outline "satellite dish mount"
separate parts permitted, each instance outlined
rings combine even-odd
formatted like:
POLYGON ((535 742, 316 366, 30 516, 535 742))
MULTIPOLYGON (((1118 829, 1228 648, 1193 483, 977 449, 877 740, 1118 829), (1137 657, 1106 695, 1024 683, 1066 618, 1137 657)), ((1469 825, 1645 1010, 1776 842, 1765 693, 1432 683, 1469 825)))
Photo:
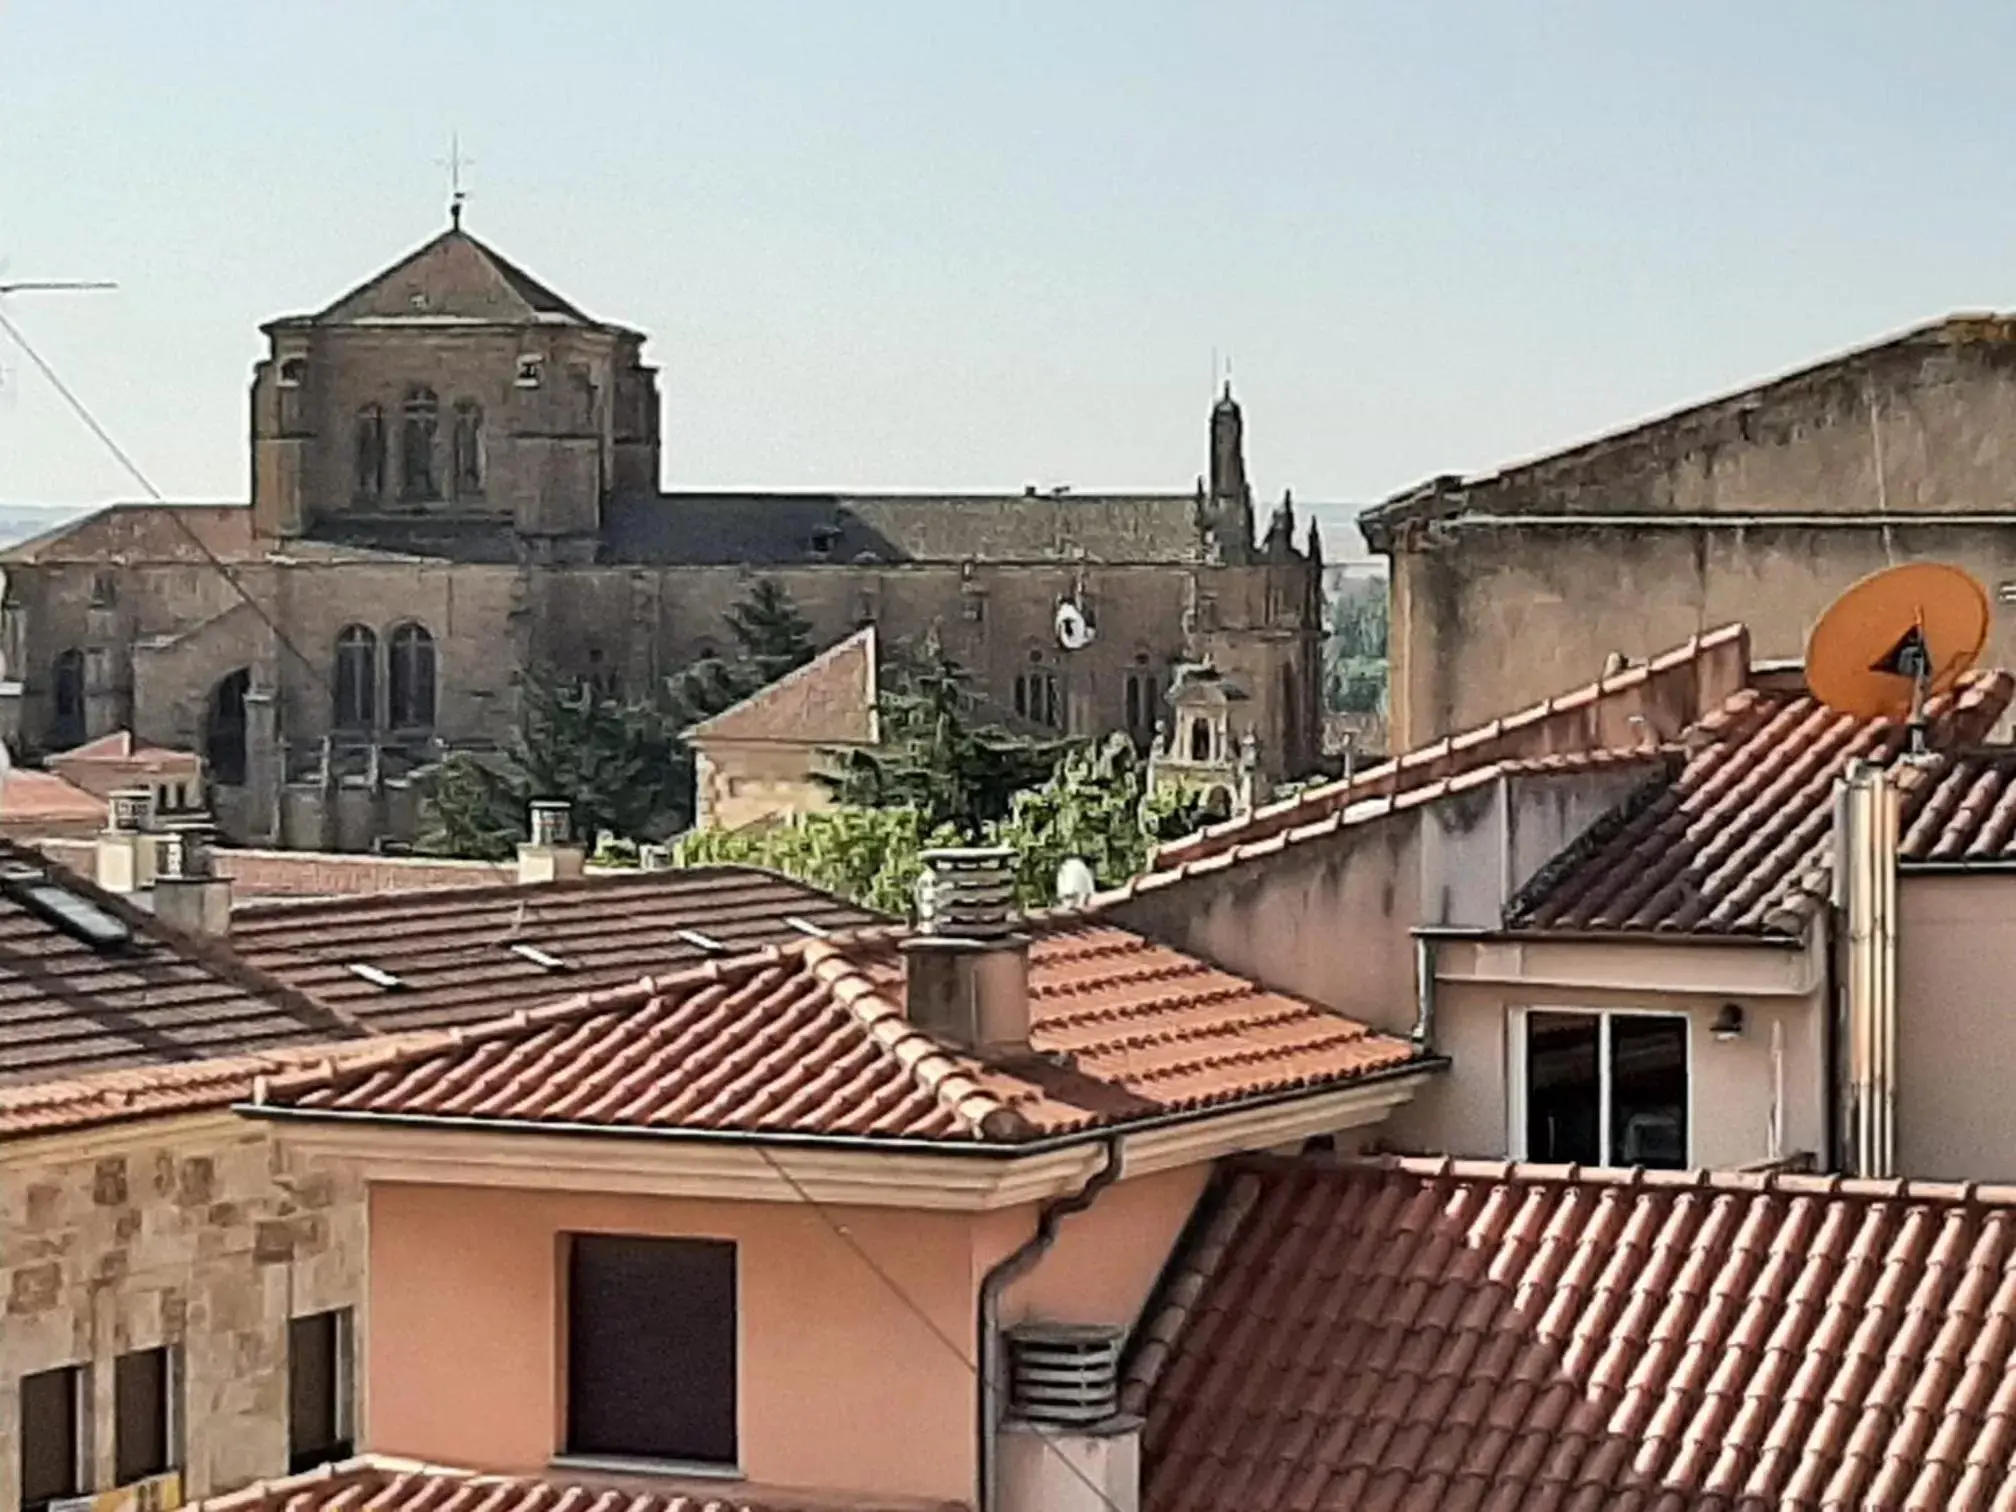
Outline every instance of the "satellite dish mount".
POLYGON ((1888 718, 1906 725, 1908 753, 1921 756, 1928 748, 1930 699, 1952 691, 1978 660, 1986 645, 1990 615, 1987 591, 1969 573, 1950 565, 1921 561, 1881 571, 1854 585, 1828 608, 1808 640, 1806 680, 1813 697, 1835 711, 1863 719, 1888 718))

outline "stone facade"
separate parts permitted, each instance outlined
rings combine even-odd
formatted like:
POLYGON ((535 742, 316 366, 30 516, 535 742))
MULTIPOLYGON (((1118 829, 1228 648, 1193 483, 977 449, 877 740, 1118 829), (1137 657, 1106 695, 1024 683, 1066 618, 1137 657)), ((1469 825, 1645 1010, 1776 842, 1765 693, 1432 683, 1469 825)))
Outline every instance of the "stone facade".
POLYGON ((359 1305, 365 1251, 362 1189, 354 1173, 282 1151, 264 1127, 222 1114, 147 1121, 108 1131, 51 1137, 0 1147, 0 1368, 0 1507, 20 1504, 20 1382, 25 1375, 73 1365, 89 1365, 89 1410, 83 1432, 96 1490, 115 1485, 113 1363, 124 1352, 167 1345, 179 1356, 181 1443, 185 1495, 204 1496, 287 1471, 289 1459, 288 1350, 290 1319, 359 1305))
POLYGON ((1245 466, 1243 418, 1228 392, 1211 414, 1208 475, 1190 492, 1123 497, 660 493, 660 400, 637 333, 591 319, 457 228, 315 315, 273 321, 252 388, 252 502, 248 507, 116 507, 7 554, 0 650, 20 680, 0 687, 0 733, 31 750, 59 749, 116 729, 206 755, 225 831, 240 840, 348 850, 412 825, 402 774, 444 747, 498 742, 515 723, 517 674, 539 665, 644 695, 689 661, 729 643, 724 617, 761 573, 786 588, 826 645, 872 622, 890 644, 936 632, 997 704, 1043 702, 1061 731, 1090 736, 1124 730, 1146 745, 1176 665, 1207 658, 1245 686, 1260 762, 1272 777, 1300 775, 1321 759, 1321 570, 1313 523, 1303 546, 1287 499, 1258 532, 1245 466), (1080 650, 1060 646, 1055 617, 1067 599, 1091 613, 1098 635, 1080 650))
MULTIPOLYGON (((1931 557, 1965 566, 2005 600, 2016 593, 2016 317, 1954 317, 1761 385, 1488 477, 1438 479, 1366 513, 1360 527, 1391 563, 1392 746, 1403 751, 1592 679, 1614 653, 1637 660, 1715 625, 1743 621, 1761 658, 1799 658, 1809 629, 1833 597, 1859 577, 1893 563, 1931 557)), ((2016 654, 2016 620, 1998 623, 1986 657, 2006 665, 2016 654)))

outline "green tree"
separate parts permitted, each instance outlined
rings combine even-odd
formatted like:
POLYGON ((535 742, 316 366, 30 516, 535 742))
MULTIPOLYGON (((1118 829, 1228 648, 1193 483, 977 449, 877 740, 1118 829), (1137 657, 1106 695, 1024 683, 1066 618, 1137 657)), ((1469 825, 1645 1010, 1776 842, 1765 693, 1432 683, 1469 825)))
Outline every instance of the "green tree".
POLYGON ((1017 855, 1017 895, 1023 907, 1043 907, 1056 903, 1055 884, 1061 864, 1073 857, 1086 861, 1102 888, 1118 886, 1145 870, 1157 843, 1193 832, 1201 822, 1198 794, 1152 793, 1145 764, 1126 736, 1116 736, 1101 745, 1066 752, 1045 781, 1015 794, 1008 814, 989 828, 987 843, 1010 847, 1017 855))
POLYGON ((837 752, 831 785, 842 805, 861 808, 912 808, 928 832, 946 828, 976 841, 988 825, 1006 815, 1017 792, 1044 780, 1062 753, 1061 745, 1032 743, 985 720, 969 675, 931 634, 911 655, 895 659, 887 671, 877 707, 881 738, 878 749, 837 752))
POLYGON ((693 815, 693 762, 682 733, 689 725, 724 710, 813 656, 809 625, 785 591, 770 579, 762 579, 725 615, 735 648, 728 658, 704 658, 672 679, 659 700, 624 700, 599 691, 591 684, 547 670, 522 677, 518 724, 504 750, 490 757, 460 752, 439 764, 424 785, 421 848, 436 854, 489 858, 507 857, 526 833, 526 807, 535 797, 569 801, 577 833, 590 842, 602 831, 626 840, 655 840, 687 828, 693 815))
POLYGON ((740 864, 766 868, 885 912, 909 915, 925 848, 976 843, 1011 847, 1017 854, 1017 898, 1024 909, 1054 905, 1058 870, 1071 856, 1087 861, 1101 886, 1117 886, 1144 869, 1156 842, 1194 831, 1198 822, 1195 797, 1150 796, 1145 765, 1122 736, 1103 746, 1066 751, 1045 781, 1014 794, 1007 814, 966 836, 950 825, 931 826, 915 806, 841 807, 735 831, 708 830, 690 833, 674 848, 677 865, 740 864))
POLYGON ((840 807, 737 830, 708 829, 689 832, 674 846, 674 863, 683 866, 734 864, 764 867, 868 907, 899 915, 909 914, 921 865, 921 852, 932 845, 958 844, 956 832, 927 830, 918 811, 908 808, 852 808, 840 807))
POLYGON ((548 673, 532 673, 521 678, 519 723, 505 749, 494 755, 454 753, 437 766, 424 785, 420 848, 430 853, 490 859, 508 856, 525 836, 528 805, 533 798, 568 801, 577 835, 590 842, 602 830, 627 838, 655 839, 675 832, 691 820, 691 783, 681 780, 680 724, 658 706, 609 697, 590 684, 548 673))
POLYGON ((708 656, 691 664, 670 680, 670 705, 684 727, 722 712, 792 670, 811 660, 815 653, 809 624, 788 593, 772 579, 760 578, 744 599, 729 609, 725 617, 735 647, 729 656, 708 656))

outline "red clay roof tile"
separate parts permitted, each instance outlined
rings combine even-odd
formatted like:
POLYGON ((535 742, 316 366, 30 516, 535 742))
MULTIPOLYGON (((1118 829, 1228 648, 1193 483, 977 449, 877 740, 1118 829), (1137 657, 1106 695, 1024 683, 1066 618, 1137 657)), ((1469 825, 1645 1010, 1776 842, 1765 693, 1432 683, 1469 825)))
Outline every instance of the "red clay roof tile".
POLYGON ((655 1475, 647 1477, 556 1470, 548 1475, 499 1475, 370 1455, 279 1479, 261 1482, 193 1504, 192 1512, 555 1512, 555 1508, 575 1512, 956 1512, 949 1504, 914 1500, 777 1494, 715 1481, 696 1482, 655 1475))
POLYGON ((877 923, 881 916, 789 879, 753 868, 724 866, 606 875, 549 883, 446 887, 384 895, 273 902, 233 909, 230 946, 244 960, 319 1002, 340 1006, 374 1029, 388 1032, 476 1023, 599 989, 629 986, 643 976, 808 938, 810 930, 839 931, 877 923), (388 974, 401 985, 389 989, 352 968, 360 965, 388 974))
POLYGON ((1245 1512, 1256 1506, 1550 1507, 1984 1509, 2016 1500, 2016 1190, 1802 1178, 1542 1169, 1446 1160, 1351 1163, 1243 1161, 1139 1328, 1123 1405, 1145 1414, 1143 1512, 1245 1512))
MULTIPOLYGON (((1830 874, 1834 783, 1852 759, 1893 762, 1905 744, 1901 724, 1835 714, 1808 696, 1748 688, 1690 731, 1683 742, 1691 752, 1675 781, 1614 811, 1533 880, 1507 912, 1512 927, 1551 930, 1797 935, 1826 895, 1830 874)), ((2006 844, 1999 801, 1981 790, 1983 763, 1969 763, 1933 788, 1905 842, 1906 857, 1946 847, 1962 851, 1975 842, 2006 844)), ((1929 704, 1933 748, 1964 746, 1982 739, 2016 697, 2016 674, 1991 670, 1970 675, 1957 692, 1929 704)))
POLYGON ((1113 927, 1040 925, 1031 949, 1032 1055, 989 1062, 945 1045, 904 1018, 899 928, 884 928, 710 965, 435 1036, 415 1036, 371 1066, 278 1080, 265 1090, 265 1101, 310 1113, 405 1115, 534 1124, 1000 1141, 1024 1140, 1305 1089, 1327 1089, 1416 1061, 1414 1046, 1113 927))
POLYGON ((876 741, 877 647, 875 627, 871 624, 824 651, 813 660, 771 682, 728 709, 690 727, 687 737, 703 745, 710 740, 732 741, 785 742, 796 745, 867 745, 876 741))
POLYGON ((1160 847, 1153 863, 1157 872, 1183 866, 1328 818, 1369 799, 1389 798, 1501 762, 1630 749, 1664 742, 1743 685, 1748 668, 1748 635, 1742 625, 1729 625, 1706 633, 1649 661, 1357 773, 1347 780, 1321 784, 1160 847))

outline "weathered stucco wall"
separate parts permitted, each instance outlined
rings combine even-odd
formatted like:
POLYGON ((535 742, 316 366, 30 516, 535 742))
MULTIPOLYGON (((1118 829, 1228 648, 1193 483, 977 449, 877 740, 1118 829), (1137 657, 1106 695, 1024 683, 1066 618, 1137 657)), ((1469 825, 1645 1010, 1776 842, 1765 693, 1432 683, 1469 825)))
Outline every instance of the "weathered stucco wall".
MULTIPOLYGON (((564 1418, 561 1305, 566 1234, 585 1232, 731 1239, 738 1244, 740 1466, 752 1484, 969 1502, 974 1493, 976 1382, 973 1368, 978 1288, 985 1271, 1034 1232, 1034 1206, 984 1215, 853 1206, 825 1216, 803 1205, 392 1184, 371 1187, 371 1319, 365 1447, 380 1452, 511 1470, 541 1470, 560 1449, 564 1418), (908 1301, 864 1261, 855 1244, 873 1258, 908 1301), (852 1244, 834 1233, 832 1220, 845 1222, 852 1244)), ((1132 1324, 1189 1215, 1209 1170, 1203 1166, 1120 1183, 1065 1224, 1056 1247, 1003 1300, 1004 1323, 1027 1318, 1132 1324)))
MULTIPOLYGON (((1609 651, 1644 657, 1731 618, 1749 623, 1760 658, 1799 656, 1814 618, 1845 585, 1888 562, 1933 557, 1960 563, 1994 586, 2016 577, 2016 323, 1963 318, 1566 452, 1479 479, 1446 479, 1384 509, 1368 532, 1392 560, 1393 721, 1398 745, 1413 746, 1594 678, 1609 651)), ((1998 627, 1991 656, 2016 656, 2016 624, 1998 627)))
MULTIPOLYGON (((1416 1099, 1396 1110, 1383 1131, 1388 1143, 1404 1151, 1499 1159, 1515 1154, 1518 1142, 1511 1125, 1515 1010, 1581 1011, 1598 1009, 1685 1013, 1688 1019, 1691 1090, 1688 1143, 1693 1164, 1726 1170, 1769 1158, 1774 1105, 1782 1105, 1780 1156, 1801 1152, 1819 1156, 1825 1149, 1824 992, 1803 997, 1644 988, 1443 983, 1437 994, 1435 1047, 1453 1061, 1448 1075, 1425 1084, 1416 1099), (1724 1002, 1737 1002, 1745 1011, 1745 1034, 1733 1041, 1716 1041, 1709 1028, 1724 1002)), ((1623 943, 1559 947, 1612 957, 1644 948, 1623 943)), ((1590 975, 1600 975, 1616 963, 1590 961, 1590 975)))
POLYGON ((1420 924, 1491 929, 1500 925, 1505 904, 1545 862, 1648 779, 1645 771, 1626 767, 1602 773, 1520 775, 1363 821, 1228 868, 1212 870, 1137 895, 1115 908, 1119 922, 1225 967, 1398 1034, 1412 1029, 1416 1011, 1413 929, 1420 924))
POLYGON ((224 1115, 177 1121, 154 1121, 94 1136, 25 1141, 0 1148, 0 1428, 0 1507, 19 1504, 19 1382, 23 1375, 78 1364, 90 1365, 95 1409, 88 1431, 99 1490, 114 1484, 113 1363, 122 1352, 168 1345, 182 1352, 185 1491, 192 1496, 210 1495, 286 1471, 288 1460, 288 1324, 295 1317, 356 1305, 362 1293, 363 1205, 354 1173, 278 1153, 264 1129, 224 1115))
POLYGON ((2008 1008, 2010 983, 2016 979, 2016 875, 2001 873, 1945 875, 1906 872, 1900 880, 1897 955, 1898 1034, 1896 1166, 1900 1175, 1938 1179, 2000 1181, 2016 1180, 2016 1124, 2010 1117, 2010 1067, 2016 1064, 2016 1015, 2008 1008))

